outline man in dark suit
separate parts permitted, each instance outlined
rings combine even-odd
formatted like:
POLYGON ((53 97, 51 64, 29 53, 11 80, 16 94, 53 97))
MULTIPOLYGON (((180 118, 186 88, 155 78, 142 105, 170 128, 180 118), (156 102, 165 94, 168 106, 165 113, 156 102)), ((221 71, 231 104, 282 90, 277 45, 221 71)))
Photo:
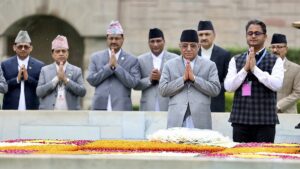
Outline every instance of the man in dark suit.
POLYGON ((212 97, 211 104, 211 112, 225 112, 225 97, 224 80, 227 74, 229 61, 230 61, 230 53, 222 48, 214 44, 215 35, 216 35, 212 24, 211 21, 200 21, 198 25, 198 34, 199 40, 201 47, 198 53, 199 56, 206 58, 212 61, 216 64, 218 70, 218 74, 219 80, 221 84, 221 91, 218 96, 214 97, 212 97))
POLYGON ((21 30, 18 34, 13 45, 13 49, 16 53, 16 55, 11 57, 6 60, 2 62, 1 67, 3 71, 3 74, 7 82, 8 86, 8 91, 4 94, 3 103, 3 109, 18 109, 16 110, 38 109, 39 103, 38 96, 37 98, 36 92, 40 71, 44 64, 40 61, 34 58, 29 55, 34 47, 31 44, 31 39, 26 31, 21 30))

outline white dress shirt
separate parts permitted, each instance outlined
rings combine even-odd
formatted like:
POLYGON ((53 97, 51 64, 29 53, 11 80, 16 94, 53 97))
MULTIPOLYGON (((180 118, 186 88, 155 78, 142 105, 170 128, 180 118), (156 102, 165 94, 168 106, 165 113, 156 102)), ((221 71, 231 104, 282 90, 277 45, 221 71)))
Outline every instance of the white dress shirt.
MULTIPOLYGON (((188 115, 183 123, 182 127, 190 128, 194 128, 193 120, 191 115, 192 114, 188 115)), ((193 72, 193 70, 195 62, 195 58, 194 60, 190 61, 190 65, 193 72)), ((187 64, 187 60, 186 59, 183 59, 184 61, 185 66, 187 64)), ((188 110, 189 112, 191 111, 189 110, 188 110)), ((189 106, 188 107, 189 109, 189 106)))
MULTIPOLYGON (((265 72, 260 69, 256 65, 252 73, 256 76, 260 83, 264 84, 265 86, 274 91, 278 91, 282 86, 284 74, 283 61, 280 57, 278 57, 272 70, 271 76, 268 72, 265 72)), ((248 72, 243 68, 238 72, 237 73, 235 58, 233 57, 230 61, 227 75, 224 82, 224 86, 227 91, 232 92, 236 91, 241 85, 245 79, 247 75, 248 72)))
POLYGON ((201 48, 201 56, 209 60, 210 60, 212 52, 214 45, 215 44, 211 45, 211 47, 207 49, 206 49, 202 47, 201 48))
MULTIPOLYGON (((108 98, 107 111, 112 111, 111 98, 110 93, 109 92, 108 98)), ((116 60, 118 60, 120 54, 122 49, 120 49, 116 54, 115 52, 116 60)), ((111 51, 109 48, 108 52, 109 50, 109 57, 111 57, 111 51)), ((122 57, 121 59, 123 59, 122 57)))
MULTIPOLYGON (((163 51, 157 56, 152 53, 151 54, 153 62, 153 66, 154 68, 159 70, 160 71, 162 60, 164 51, 163 53, 163 51)), ((155 111, 160 111, 160 108, 158 96, 156 96, 155 103, 155 111)))
MULTIPOLYGON (((64 83, 59 83, 59 80, 57 76, 55 76, 52 80, 52 84, 55 86, 53 87, 57 86, 57 94, 54 110, 68 110, 68 108, 66 100, 65 91, 65 87, 64 83)), ((66 62, 63 67, 63 71, 65 72, 67 64, 69 63, 67 62, 66 62)), ((55 64, 56 66, 57 72, 59 69, 59 65, 55 64)))
MULTIPOLYGON (((26 110, 25 92, 25 85, 24 80, 21 80, 21 88, 20 92, 19 103, 18 110, 26 110)), ((18 69, 19 71, 22 66, 23 64, 27 70, 28 68, 28 64, 29 58, 30 56, 27 57, 27 58, 23 60, 19 59, 19 57, 17 57, 18 65, 18 69)), ((17 82, 20 83, 18 80, 17 78, 17 82)))

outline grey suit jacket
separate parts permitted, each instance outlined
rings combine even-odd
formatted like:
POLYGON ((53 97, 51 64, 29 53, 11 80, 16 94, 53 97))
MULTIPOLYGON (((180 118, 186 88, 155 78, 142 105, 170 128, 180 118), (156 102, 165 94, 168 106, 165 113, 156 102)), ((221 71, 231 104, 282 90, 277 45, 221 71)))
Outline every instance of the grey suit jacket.
POLYGON ((1 67, 0 68, 0 93, 1 93, 5 94, 8 90, 8 86, 3 74, 1 67))
POLYGON ((118 59, 118 65, 115 70, 112 70, 109 65, 109 54, 108 49, 91 54, 91 60, 89 66, 89 74, 87 78, 89 84, 95 87, 95 93, 93 98, 92 109, 95 110, 106 110, 107 108, 108 98, 109 94, 111 99, 112 110, 125 110, 129 111, 132 110, 131 89, 137 85, 140 78, 139 69, 139 64, 137 58, 127 53, 122 49, 118 59))
POLYGON ((182 57, 178 57, 167 62, 164 67, 160 81, 159 88, 160 92, 162 96, 170 98, 168 112, 168 120, 167 124, 168 128, 173 127, 180 127, 182 126, 185 114, 189 105, 191 114, 195 128, 206 129, 210 129, 212 128, 210 104, 211 104, 211 97, 216 96, 219 94, 221 87, 218 76, 218 72, 215 63, 209 60, 197 56, 195 59, 193 71, 195 78, 195 82, 184 82, 183 78, 185 67, 182 57))
POLYGON ((282 87, 277 93, 277 104, 280 109, 279 113, 297 113, 297 102, 300 98, 300 66, 290 61, 286 58, 285 62, 284 63, 284 70, 285 70, 284 74, 284 78, 282 87))
MULTIPOLYGON (((138 58, 140 66, 140 70, 141 78, 138 84, 135 88, 137 90, 142 90, 142 96, 140 102, 140 110, 143 111, 155 111, 156 99, 158 99, 158 100, 160 111, 166 111, 168 110, 168 106, 169 98, 167 97, 162 97, 159 92, 158 87, 158 85, 152 85, 150 79, 150 75, 153 69, 153 60, 151 52, 140 55, 138 58)), ((178 55, 165 51, 164 52, 160 68, 160 72, 162 72, 164 64, 169 60, 173 58, 178 57, 178 55)))
MULTIPOLYGON (((41 71, 36 92, 37 96, 40 98, 40 102, 39 109, 45 109, 52 110, 54 109, 57 96, 57 85, 55 86, 53 85, 52 80, 56 75, 57 77, 57 71, 56 64, 54 63, 43 67, 41 71)), ((81 68, 75 66, 68 63, 66 67, 65 73, 69 80, 65 87, 65 92, 67 104, 69 110, 79 110, 80 108, 80 97, 81 97, 85 96, 86 92, 84 85, 81 68)))

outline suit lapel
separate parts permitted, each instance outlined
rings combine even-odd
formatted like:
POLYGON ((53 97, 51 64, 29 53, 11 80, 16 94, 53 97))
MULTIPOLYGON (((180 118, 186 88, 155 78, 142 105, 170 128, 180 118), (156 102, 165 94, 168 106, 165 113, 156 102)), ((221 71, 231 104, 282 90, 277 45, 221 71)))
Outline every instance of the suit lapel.
POLYGON ((196 57, 194 63, 193 72, 195 76, 197 75, 200 68, 200 64, 201 60, 200 61, 201 58, 197 56, 196 57))
POLYGON ((288 59, 286 58, 285 62, 284 63, 284 72, 287 73, 289 71, 290 63, 288 59))
POLYGON ((178 67, 177 66, 179 67, 179 73, 182 75, 184 75, 185 67, 184 59, 182 55, 181 55, 179 60, 178 58, 178 64, 177 62, 178 65, 174 65, 174 67, 178 67))
POLYGON ((35 63, 33 61, 31 57, 29 57, 27 68, 27 71, 29 75, 31 75, 33 70, 34 66, 35 63))
POLYGON ((121 51, 117 61, 119 63, 117 64, 123 65, 123 64, 127 58, 125 53, 124 53, 122 49, 120 49, 121 51))
POLYGON ((15 56, 12 61, 12 66, 11 64, 13 72, 16 72, 14 73, 18 74, 18 70, 19 72, 18 67, 19 67, 18 63, 17 56, 15 56))
POLYGON ((73 73, 73 69, 72 66, 68 63, 66 67, 65 76, 66 74, 67 78, 72 79, 72 76, 74 72, 73 73))
POLYGON ((211 55, 210 60, 215 62, 217 59, 217 54, 218 52, 216 46, 214 45, 211 55))

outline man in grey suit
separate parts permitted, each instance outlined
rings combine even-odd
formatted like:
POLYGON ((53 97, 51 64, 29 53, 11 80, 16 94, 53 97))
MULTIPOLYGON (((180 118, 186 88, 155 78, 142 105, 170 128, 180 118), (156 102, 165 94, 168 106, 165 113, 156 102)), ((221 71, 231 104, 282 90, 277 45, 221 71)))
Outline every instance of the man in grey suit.
POLYGON ((131 89, 137 85, 140 78, 138 59, 133 56, 127 53, 121 48, 124 40, 123 31, 122 27, 118 21, 112 21, 107 31, 107 44, 109 48, 105 50, 99 51, 92 54, 91 59, 89 66, 89 74, 87 78, 88 83, 95 87, 95 93, 93 98, 92 109, 95 110, 109 110, 107 111, 116 110, 121 110, 128 111, 132 110, 131 89))
POLYGON ((80 97, 85 96, 86 92, 83 82, 82 72, 80 68, 69 63, 67 61, 69 53, 69 48, 67 38, 63 36, 59 35, 52 41, 52 56, 55 62, 49 65, 43 67, 41 71, 36 92, 38 97, 40 98, 40 102, 39 109, 56 110, 80 110, 80 97))
POLYGON ((163 70, 159 85, 159 89, 162 96, 170 98, 168 112, 168 120, 167 124, 168 128, 173 127, 182 127, 206 129, 212 129, 212 124, 210 107, 211 101, 211 97, 216 96, 219 94, 221 87, 218 77, 218 72, 215 63, 207 59, 198 56, 198 52, 200 47, 197 32, 194 30, 184 30, 181 35, 180 42, 180 48, 182 57, 178 57, 167 62, 163 70))
POLYGON ((140 111, 168 111, 168 103, 169 97, 162 97, 159 92, 158 88, 158 84, 164 64, 169 60, 176 57, 178 55, 165 51, 164 50, 165 41, 163 33, 160 29, 154 28, 149 30, 149 37, 148 44, 151 51, 147 53, 143 54, 138 57, 140 68, 141 79, 135 89, 138 90, 142 90, 142 96, 140 102, 140 111))

